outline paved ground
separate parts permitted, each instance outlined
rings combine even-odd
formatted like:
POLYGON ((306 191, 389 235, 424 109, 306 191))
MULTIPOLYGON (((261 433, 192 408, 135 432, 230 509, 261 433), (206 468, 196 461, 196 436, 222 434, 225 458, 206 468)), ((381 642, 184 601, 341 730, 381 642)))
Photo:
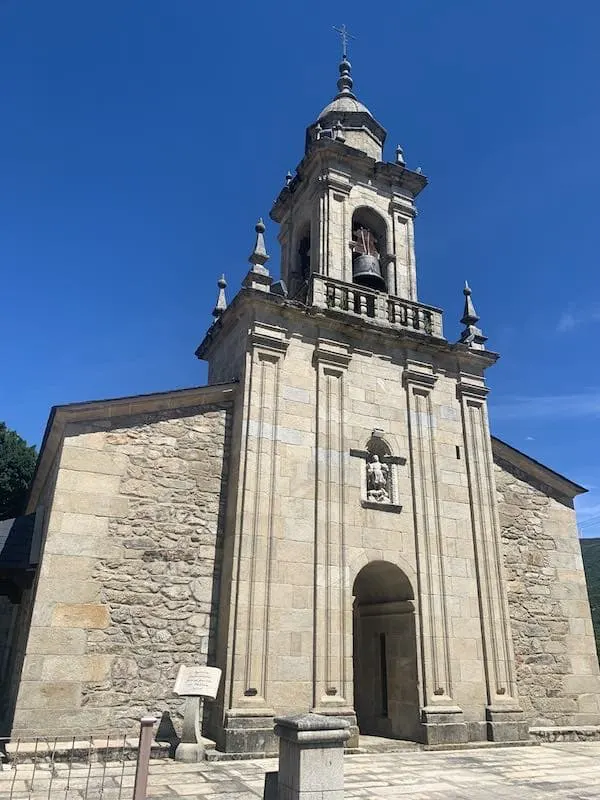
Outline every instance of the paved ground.
MULTIPOLYGON (((476 749, 447 752, 408 751, 347 756, 345 760, 346 784, 346 800, 361 798, 413 800, 490 800, 494 798, 520 800, 596 800, 600 797, 600 742, 586 743, 564 743, 529 747, 476 749)), ((166 761, 152 762, 148 796, 153 800, 196 800, 256 800, 263 796, 264 772, 277 769, 276 759, 253 761, 204 763, 200 765, 187 765, 166 761)), ((84 797, 106 800, 131 800, 133 781, 133 763, 75 767, 67 779, 67 765, 55 765, 57 771, 50 784, 48 772, 39 766, 32 776, 32 765, 20 765, 15 776, 14 770, 0 772, 0 798, 18 800, 52 798, 79 800, 84 797)))

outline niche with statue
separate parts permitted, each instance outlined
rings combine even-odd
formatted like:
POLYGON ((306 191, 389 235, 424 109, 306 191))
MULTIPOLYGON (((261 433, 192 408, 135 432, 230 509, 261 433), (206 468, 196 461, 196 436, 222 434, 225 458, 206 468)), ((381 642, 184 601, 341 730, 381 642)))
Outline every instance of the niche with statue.
POLYGON ((363 460, 364 464, 361 471, 361 503, 363 507, 399 512, 402 508, 398 494, 396 470, 398 465, 406 464, 406 459, 393 455, 383 436, 383 431, 375 428, 365 450, 351 450, 350 454, 363 460))

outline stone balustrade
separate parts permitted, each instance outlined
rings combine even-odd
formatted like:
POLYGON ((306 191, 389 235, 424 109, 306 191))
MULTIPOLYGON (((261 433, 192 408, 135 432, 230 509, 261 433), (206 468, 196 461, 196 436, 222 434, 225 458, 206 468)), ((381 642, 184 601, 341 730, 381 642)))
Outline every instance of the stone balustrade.
POLYGON ((322 308, 332 309, 354 315, 372 319, 376 322, 432 336, 443 338, 442 313, 440 309, 393 296, 355 284, 351 284, 314 273, 312 277, 312 305, 322 308))

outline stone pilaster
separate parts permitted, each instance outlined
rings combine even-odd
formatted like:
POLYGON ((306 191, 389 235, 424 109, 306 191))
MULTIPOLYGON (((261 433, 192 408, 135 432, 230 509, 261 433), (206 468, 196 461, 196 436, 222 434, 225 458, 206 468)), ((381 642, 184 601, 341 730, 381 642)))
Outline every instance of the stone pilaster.
POLYGON ((340 177, 330 172, 326 172, 319 176, 318 227, 318 237, 319 247, 317 261, 312 271, 341 280, 352 281, 352 267, 350 250, 348 246, 350 234, 349 229, 351 220, 348 215, 346 202, 350 192, 350 185, 340 177))
POLYGON ((391 246, 395 255, 394 261, 390 262, 388 274, 388 293, 414 301, 417 301, 416 286, 416 275, 414 245, 414 232, 413 221, 416 211, 413 205, 394 197, 390 204, 390 215, 392 226, 392 239, 391 246))
POLYGON ((420 629, 422 660, 421 666, 423 735, 426 742, 432 744, 463 742, 468 740, 468 730, 460 707, 454 702, 449 647, 449 627, 447 614, 443 541, 440 518, 439 481, 436 460, 435 433, 433 419, 432 394, 437 378, 430 365, 408 361, 404 374, 409 414, 409 433, 419 589, 420 629))
POLYGON ((313 702, 315 712, 349 715, 351 721, 355 722, 351 699, 347 697, 351 684, 348 667, 352 653, 345 653, 352 616, 346 591, 344 570, 345 468, 345 439, 344 428, 346 377, 350 356, 347 346, 327 340, 319 339, 315 351, 314 358, 317 371, 317 424, 316 443, 317 485, 316 508, 317 516, 315 550, 315 667, 313 679, 313 702))
POLYGON ((528 727, 524 721, 517 694, 516 678, 505 581, 503 571, 500 532, 486 398, 488 391, 481 377, 463 374, 459 377, 458 388, 462 412, 466 461, 467 467, 476 574, 480 603, 481 625, 487 696, 486 716, 488 724, 488 738, 495 741, 527 739, 528 727))
POLYGON ((250 337, 249 375, 247 379, 247 416, 240 478, 241 491, 240 523, 237 533, 237 593, 232 592, 235 597, 233 654, 230 681, 233 704, 225 713, 225 745, 228 752, 261 752, 273 750, 275 743, 272 728, 273 711, 268 702, 269 636, 272 631, 270 590, 272 582, 275 514, 274 503, 277 490, 277 443, 281 363, 288 345, 283 328, 255 322, 250 337))

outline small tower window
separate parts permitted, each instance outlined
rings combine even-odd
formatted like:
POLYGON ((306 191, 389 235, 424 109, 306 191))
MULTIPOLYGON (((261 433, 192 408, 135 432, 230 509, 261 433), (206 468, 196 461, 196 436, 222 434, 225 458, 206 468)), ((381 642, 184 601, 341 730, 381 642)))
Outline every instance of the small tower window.
POLYGON ((294 265, 293 280, 291 288, 291 297, 301 302, 306 302, 311 271, 311 245, 310 226, 307 226, 302 232, 298 240, 294 265))

